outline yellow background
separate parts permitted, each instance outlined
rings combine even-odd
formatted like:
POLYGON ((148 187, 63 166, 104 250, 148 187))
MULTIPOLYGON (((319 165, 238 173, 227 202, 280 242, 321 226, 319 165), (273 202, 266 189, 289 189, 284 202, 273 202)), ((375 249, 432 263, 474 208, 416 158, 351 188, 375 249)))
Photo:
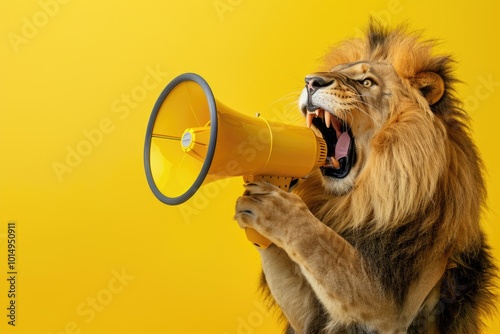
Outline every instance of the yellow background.
MULTIPOLYGON (((320 56, 332 43, 357 34, 364 28, 370 15, 392 24, 408 21, 411 27, 424 30, 424 36, 442 40, 438 51, 452 53, 457 61, 457 75, 465 82, 457 88, 473 120, 473 132, 488 171, 489 207, 482 221, 498 258, 500 254, 499 212, 500 190, 499 158, 500 90, 498 2, 490 1, 457 1, 453 2, 397 0, 369 1, 295 1, 239 0, 139 1, 26 0, 0 2, 0 311, 0 333, 276 333, 280 327, 272 314, 266 312, 256 290, 259 273, 259 256, 232 220, 235 199, 242 191, 242 179, 231 179, 196 195, 184 208, 163 206, 151 193, 144 176, 142 158, 145 129, 153 104, 163 87, 176 75, 189 71, 200 73, 209 83, 217 98, 239 111, 251 114, 258 112, 273 120, 293 119, 295 102, 306 74, 316 68, 320 56), (8 221, 17 222, 17 327, 7 326, 7 263, 6 234, 8 221), (87 155, 72 160, 72 167, 56 173, 54 166, 65 165, 70 151, 79 149, 87 155)), ((500 320, 495 316, 488 333, 500 332, 500 320)))

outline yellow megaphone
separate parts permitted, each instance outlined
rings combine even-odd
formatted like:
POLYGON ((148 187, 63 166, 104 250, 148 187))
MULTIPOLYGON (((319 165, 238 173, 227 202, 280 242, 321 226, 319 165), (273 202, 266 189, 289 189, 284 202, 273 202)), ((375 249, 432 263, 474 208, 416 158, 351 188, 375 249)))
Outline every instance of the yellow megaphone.
MULTIPOLYGON (((243 176, 245 181, 266 180, 288 191, 292 182, 308 174, 317 167, 324 165, 327 155, 327 147, 324 140, 316 136, 311 129, 269 121, 258 115, 252 117, 232 110, 215 99, 209 86, 203 78, 193 73, 185 73, 172 80, 163 90, 155 104, 147 128, 144 153, 144 161, 147 180, 152 191, 161 202, 170 205, 178 205, 190 199, 202 184, 234 176, 243 176)), ((246 229, 247 238, 258 247, 267 248, 271 242, 252 229, 246 229)))

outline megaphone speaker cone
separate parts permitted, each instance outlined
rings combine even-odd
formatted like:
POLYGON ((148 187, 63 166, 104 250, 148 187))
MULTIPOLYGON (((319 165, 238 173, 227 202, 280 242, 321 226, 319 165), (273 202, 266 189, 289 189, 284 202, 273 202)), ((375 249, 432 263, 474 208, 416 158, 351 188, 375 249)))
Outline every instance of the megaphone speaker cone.
POLYGON ((203 183, 209 171, 215 151, 218 124, 216 104, 211 89, 204 79, 195 73, 186 73, 175 78, 163 90, 155 104, 147 127, 144 154, 144 160, 146 176, 150 187, 157 198, 165 204, 174 205, 181 204, 190 198, 203 183))

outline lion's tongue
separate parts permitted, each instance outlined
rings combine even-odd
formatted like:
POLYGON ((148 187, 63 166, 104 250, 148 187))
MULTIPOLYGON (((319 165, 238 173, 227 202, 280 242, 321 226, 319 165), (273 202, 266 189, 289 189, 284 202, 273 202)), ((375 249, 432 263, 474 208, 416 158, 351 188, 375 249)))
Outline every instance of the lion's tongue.
POLYGON ((337 143, 335 147, 335 159, 338 160, 342 158, 347 156, 351 141, 351 139, 348 132, 347 131, 342 133, 338 139, 337 143))

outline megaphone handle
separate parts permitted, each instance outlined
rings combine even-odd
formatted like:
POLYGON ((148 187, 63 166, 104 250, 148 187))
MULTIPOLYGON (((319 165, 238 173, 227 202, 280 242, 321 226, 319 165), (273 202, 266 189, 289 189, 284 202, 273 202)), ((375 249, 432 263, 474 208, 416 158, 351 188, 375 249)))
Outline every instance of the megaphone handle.
POLYGON ((248 240, 254 244, 257 247, 261 249, 265 249, 269 247, 272 243, 272 242, 263 236, 254 229, 248 227, 244 229, 248 240))
MULTIPOLYGON (((288 177, 266 176, 255 176, 252 175, 248 176, 244 176, 244 180, 246 183, 258 181, 262 180, 270 183, 286 191, 290 191, 291 186, 292 182, 297 180, 296 178, 288 177)), ((248 227, 244 229, 248 240, 254 244, 257 247, 261 249, 266 249, 273 243, 255 230, 248 227)))

